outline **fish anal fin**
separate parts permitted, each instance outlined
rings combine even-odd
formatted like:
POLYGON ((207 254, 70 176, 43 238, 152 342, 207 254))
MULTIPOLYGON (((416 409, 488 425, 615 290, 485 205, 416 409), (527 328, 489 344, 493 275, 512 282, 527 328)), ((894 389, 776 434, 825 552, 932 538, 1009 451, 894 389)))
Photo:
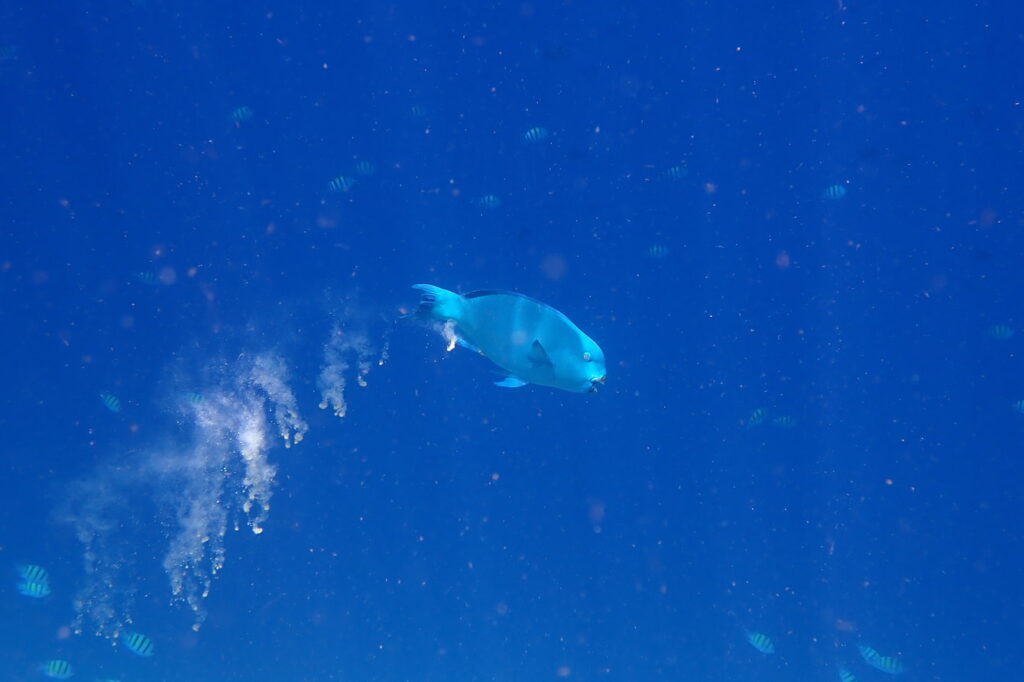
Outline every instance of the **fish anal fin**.
POLYGON ((508 388, 518 388, 527 385, 528 382, 511 375, 500 381, 494 382, 496 386, 508 388))

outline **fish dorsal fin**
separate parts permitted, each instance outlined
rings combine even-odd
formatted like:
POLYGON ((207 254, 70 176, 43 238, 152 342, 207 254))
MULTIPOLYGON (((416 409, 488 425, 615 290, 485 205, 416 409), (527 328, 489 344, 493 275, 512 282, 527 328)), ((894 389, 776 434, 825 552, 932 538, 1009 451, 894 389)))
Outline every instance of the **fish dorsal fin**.
POLYGON ((531 363, 535 366, 553 366, 553 364, 549 357, 547 352, 539 340, 535 339, 531 347, 528 357, 531 363))
POLYGON ((529 299, 529 297, 510 290, 490 289, 485 290, 478 290, 464 294, 463 297, 468 299, 477 298, 488 296, 498 296, 503 295, 529 299))

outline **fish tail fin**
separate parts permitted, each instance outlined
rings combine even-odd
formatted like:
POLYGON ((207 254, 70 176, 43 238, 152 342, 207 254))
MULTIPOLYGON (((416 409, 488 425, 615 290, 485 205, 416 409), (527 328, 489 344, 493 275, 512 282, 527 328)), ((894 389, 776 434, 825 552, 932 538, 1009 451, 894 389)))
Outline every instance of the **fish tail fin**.
POLYGON ((459 294, 436 286, 425 284, 417 284, 412 287, 423 292, 417 309, 406 317, 421 319, 429 319, 441 321, 453 320, 457 321, 462 317, 463 299, 459 294))

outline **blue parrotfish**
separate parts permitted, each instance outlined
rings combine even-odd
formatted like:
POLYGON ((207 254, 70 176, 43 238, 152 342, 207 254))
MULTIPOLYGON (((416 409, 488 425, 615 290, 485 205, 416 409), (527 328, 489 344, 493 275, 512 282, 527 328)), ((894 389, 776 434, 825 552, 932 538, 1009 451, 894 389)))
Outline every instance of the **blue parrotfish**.
POLYGON ((440 323, 451 350, 456 343, 490 359, 508 375, 495 383, 499 386, 513 388, 531 383, 576 392, 594 392, 606 378, 605 357, 600 347, 561 312, 541 302, 518 293, 495 290, 478 291, 462 295, 428 284, 418 284, 413 287, 423 292, 418 308, 409 317, 440 323))

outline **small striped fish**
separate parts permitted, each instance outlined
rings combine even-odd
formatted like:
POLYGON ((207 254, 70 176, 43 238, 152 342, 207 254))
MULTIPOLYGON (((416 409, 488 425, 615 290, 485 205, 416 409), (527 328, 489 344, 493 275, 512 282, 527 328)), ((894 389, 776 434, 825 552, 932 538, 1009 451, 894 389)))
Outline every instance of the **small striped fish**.
POLYGON ((51 589, 49 583, 29 580, 25 580, 19 583, 18 588, 19 593, 25 596, 36 598, 42 598, 47 596, 51 593, 51 589))
POLYGON ((868 665, 876 669, 891 675, 901 674, 903 671, 902 663, 897 658, 889 656, 883 656, 871 647, 864 645, 859 645, 858 649, 862 657, 868 665))
POLYGON ((149 637, 137 632, 127 632, 124 641, 126 648, 133 653, 140 656, 147 657, 152 656, 155 650, 152 642, 149 637))
POLYGON ((39 565, 29 564, 18 567, 18 571, 20 576, 24 581, 44 583, 49 583, 49 577, 47 571, 39 565))
POLYGON ((121 404, 118 398, 112 394, 107 393, 103 393, 99 396, 104 406, 113 413, 119 413, 121 410, 121 404))
POLYGON ((343 176, 339 176, 328 183, 328 190, 334 193, 349 192, 355 184, 355 179, 350 177, 343 176))
POLYGON ((843 198, 847 193, 847 188, 840 184, 835 184, 826 188, 823 192, 823 198, 830 200, 838 200, 843 198))
POLYGON ((767 654, 773 654, 775 650, 774 644, 770 637, 761 633, 753 632, 748 632, 746 636, 749 643, 756 649, 762 653, 767 654))
POLYGON ((42 665, 42 672, 44 676, 53 679, 63 680, 68 679, 73 676, 74 672, 72 667, 68 661, 61 659, 54 659, 48 661, 42 665))
POLYGON ((526 131, 522 136, 523 141, 530 143, 536 143, 545 140, 549 135, 548 129, 541 127, 533 127, 526 131))

